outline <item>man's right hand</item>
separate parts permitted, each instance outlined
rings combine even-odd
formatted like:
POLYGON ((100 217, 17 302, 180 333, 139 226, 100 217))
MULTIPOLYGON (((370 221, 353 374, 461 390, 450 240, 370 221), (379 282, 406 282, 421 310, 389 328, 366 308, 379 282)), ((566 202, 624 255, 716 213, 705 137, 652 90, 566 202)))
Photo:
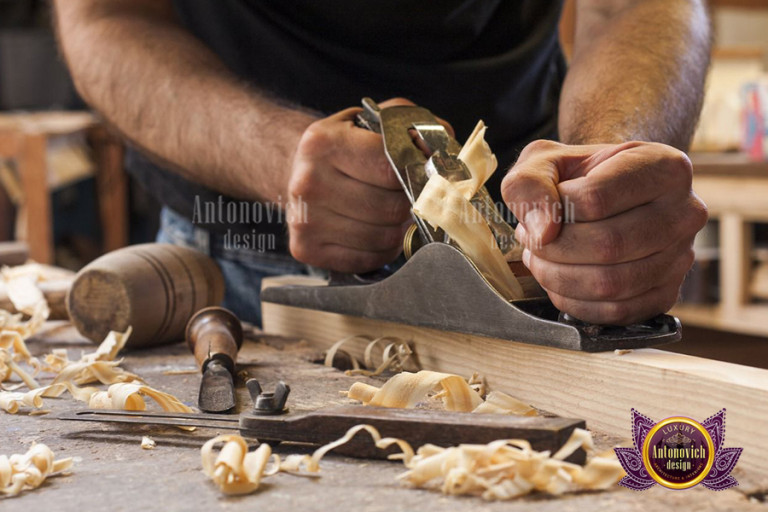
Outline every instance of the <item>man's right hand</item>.
MULTIPOLYGON (((294 159, 288 187, 289 205, 288 223, 291 254, 298 260, 311 265, 335 271, 360 273, 373 270, 393 261, 401 251, 404 234, 411 222, 410 204, 385 154, 381 135, 356 126, 354 121, 361 108, 350 108, 315 122, 306 130, 300 140, 294 159)), ((396 99, 381 103, 382 107, 413 104, 405 100, 396 99)))

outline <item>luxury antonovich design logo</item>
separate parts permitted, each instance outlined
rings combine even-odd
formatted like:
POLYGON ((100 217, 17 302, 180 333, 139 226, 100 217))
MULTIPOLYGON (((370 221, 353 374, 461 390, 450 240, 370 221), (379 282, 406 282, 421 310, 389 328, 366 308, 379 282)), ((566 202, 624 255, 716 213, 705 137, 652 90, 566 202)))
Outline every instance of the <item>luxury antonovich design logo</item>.
POLYGON ((667 418, 657 423, 632 408, 633 438, 635 448, 614 448, 617 456, 627 474, 619 483, 623 486, 635 490, 646 490, 657 483, 672 489, 688 489, 700 483, 712 490, 723 490, 739 484, 730 474, 740 457, 743 448, 724 448, 725 422, 725 408, 701 423, 689 418, 681 416, 667 418))

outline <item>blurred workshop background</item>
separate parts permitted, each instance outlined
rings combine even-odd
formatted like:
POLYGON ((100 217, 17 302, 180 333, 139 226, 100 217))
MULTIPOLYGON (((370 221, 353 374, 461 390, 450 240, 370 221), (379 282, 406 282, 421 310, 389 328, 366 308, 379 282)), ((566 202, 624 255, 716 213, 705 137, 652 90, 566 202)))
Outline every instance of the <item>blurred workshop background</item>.
MULTIPOLYGON (((75 270, 103 253, 126 245, 153 240, 157 227, 158 205, 123 171, 123 145, 79 99, 57 51, 51 25, 49 4, 44 0, 0 0, 0 242, 19 240, 26 242, 31 259, 75 270)), ((681 302, 673 312, 684 322, 684 341, 668 349, 756 366, 768 367, 768 225, 768 0, 710 0, 716 40, 704 107, 691 152, 695 168, 694 187, 710 208, 711 220, 696 240, 697 261, 684 287, 681 302)), ((561 41, 567 56, 572 45, 574 17, 573 0, 567 0, 561 22, 561 41)))

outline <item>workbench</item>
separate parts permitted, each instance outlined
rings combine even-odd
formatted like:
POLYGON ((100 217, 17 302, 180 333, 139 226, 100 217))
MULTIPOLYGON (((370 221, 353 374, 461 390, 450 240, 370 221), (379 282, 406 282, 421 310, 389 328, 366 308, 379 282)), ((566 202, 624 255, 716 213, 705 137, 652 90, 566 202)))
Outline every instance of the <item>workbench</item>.
MULTIPOLYGON (((658 486, 638 494, 618 486, 607 492, 585 492, 557 497, 536 494, 509 502, 488 503, 479 498, 445 496, 436 491, 404 488, 395 479, 404 469, 400 462, 362 460, 329 455, 322 460, 318 479, 282 474, 266 478, 256 494, 231 498, 222 495, 201 471, 200 446, 218 432, 207 430, 184 432, 175 428, 61 421, 52 417, 59 411, 86 406, 65 394, 62 398, 44 400, 49 414, 40 416, 0 414, 0 454, 24 453, 34 441, 47 444, 58 458, 75 457, 76 462, 67 475, 49 478, 40 488, 0 502, 0 511, 53 512, 100 510, 123 511, 136 510, 260 510, 364 510, 368 511, 433 510, 479 511, 656 510, 768 510, 760 495, 750 498, 748 485, 716 493, 700 487, 674 493, 658 486), (140 448, 141 436, 148 435, 158 443, 154 451, 140 448)), ((239 355, 239 369, 260 380, 266 389, 271 389, 280 378, 292 386, 288 405, 296 410, 351 403, 338 392, 349 388, 353 381, 367 378, 346 376, 343 372, 317 363, 321 353, 305 341, 264 335, 246 328, 247 337, 239 355)), ((143 377, 152 387, 174 394, 187 404, 195 405, 200 379, 195 362, 184 343, 125 353, 122 367, 143 377)), ((65 322, 51 322, 28 343, 33 354, 40 355, 60 347, 69 348, 71 358, 77 358, 81 350, 92 351, 95 347, 65 322)), ((311 453, 309 447, 281 445, 274 449, 278 454, 311 453)), ((607 449, 623 440, 595 432, 598 446, 607 449)), ((238 382, 239 408, 251 406, 243 382, 238 382)), ((737 467, 734 475, 742 482, 745 475, 737 467)), ((367 379, 379 386, 384 379, 367 379)))

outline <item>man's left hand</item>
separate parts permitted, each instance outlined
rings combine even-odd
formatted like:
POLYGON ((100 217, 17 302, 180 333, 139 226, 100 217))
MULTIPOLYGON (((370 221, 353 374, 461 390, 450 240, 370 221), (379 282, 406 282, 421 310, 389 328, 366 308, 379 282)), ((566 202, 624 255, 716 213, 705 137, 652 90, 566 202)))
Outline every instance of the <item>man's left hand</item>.
POLYGON ((684 277, 694 262, 693 239, 708 219, 706 206, 692 190, 692 166, 686 154, 665 144, 632 142, 615 145, 570 146, 549 141, 535 141, 527 146, 501 184, 503 198, 520 222, 515 235, 526 247, 522 259, 558 309, 584 321, 603 324, 627 325, 667 311, 676 303, 684 277))

